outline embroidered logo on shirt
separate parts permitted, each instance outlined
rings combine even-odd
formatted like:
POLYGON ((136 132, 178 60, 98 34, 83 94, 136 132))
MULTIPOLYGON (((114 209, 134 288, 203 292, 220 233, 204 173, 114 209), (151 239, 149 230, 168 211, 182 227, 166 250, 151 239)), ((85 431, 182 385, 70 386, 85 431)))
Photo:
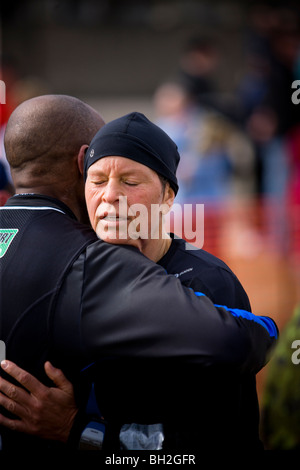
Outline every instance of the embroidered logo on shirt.
POLYGON ((2 258, 6 253, 12 241, 18 232, 18 229, 0 229, 0 258, 2 258))
POLYGON ((193 268, 189 268, 179 273, 174 274, 174 276, 178 278, 179 277, 184 274, 193 270, 193 268))
POLYGON ((0 361, 5 360, 6 358, 6 346, 4 341, 0 340, 0 361))

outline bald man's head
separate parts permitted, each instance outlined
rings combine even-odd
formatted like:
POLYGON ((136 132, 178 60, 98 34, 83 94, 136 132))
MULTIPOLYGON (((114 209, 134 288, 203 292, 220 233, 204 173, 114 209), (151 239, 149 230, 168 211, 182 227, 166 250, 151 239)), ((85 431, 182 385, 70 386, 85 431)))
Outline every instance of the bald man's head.
POLYGON ((26 168, 27 179, 31 169, 35 176, 46 176, 50 173, 54 175, 63 163, 77 155, 81 146, 85 144, 89 145, 92 138, 104 123, 103 119, 93 108, 74 97, 63 95, 44 95, 27 100, 17 107, 10 117, 6 128, 4 141, 7 159, 11 167, 13 173, 19 174, 26 168))

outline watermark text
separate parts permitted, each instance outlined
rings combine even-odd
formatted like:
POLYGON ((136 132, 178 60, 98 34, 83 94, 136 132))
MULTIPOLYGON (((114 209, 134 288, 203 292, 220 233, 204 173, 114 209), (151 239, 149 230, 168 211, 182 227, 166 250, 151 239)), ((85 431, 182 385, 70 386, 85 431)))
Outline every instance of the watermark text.
POLYGON ((292 354, 291 359, 293 364, 298 365, 300 362, 300 340, 294 340, 291 346, 292 349, 296 349, 295 350, 292 354))
POLYGON ((4 341, 0 340, 0 362, 6 358, 6 346, 4 341))
POLYGON ((291 97, 293 104, 298 105, 300 102, 300 80, 294 80, 292 84, 292 89, 295 89, 295 91, 293 92, 291 97))
POLYGON ((204 204, 173 204, 171 208, 166 204, 151 204, 151 208, 141 204, 135 204, 128 206, 126 196, 120 196, 118 207, 108 204, 99 206, 97 210, 99 220, 96 229, 97 235, 104 240, 127 240, 168 238, 171 232, 186 241, 186 249, 191 250, 203 247, 204 241, 204 204))
POLYGON ((0 104, 6 104, 6 86, 4 81, 0 80, 0 104))

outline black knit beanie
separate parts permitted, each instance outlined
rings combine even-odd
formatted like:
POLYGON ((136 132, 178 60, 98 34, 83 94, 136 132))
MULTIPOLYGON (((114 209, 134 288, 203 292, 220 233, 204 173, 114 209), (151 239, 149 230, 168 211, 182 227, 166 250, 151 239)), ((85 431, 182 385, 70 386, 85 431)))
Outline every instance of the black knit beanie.
POLYGON ((85 157, 84 172, 84 176, 86 181, 88 168, 97 161, 102 158, 108 156, 122 156, 140 163, 152 169, 167 179, 176 195, 178 188, 178 184, 176 176, 176 171, 180 158, 177 147, 171 138, 160 128, 147 119, 143 114, 137 112, 133 112, 110 122, 103 126, 97 133, 92 140, 85 157))

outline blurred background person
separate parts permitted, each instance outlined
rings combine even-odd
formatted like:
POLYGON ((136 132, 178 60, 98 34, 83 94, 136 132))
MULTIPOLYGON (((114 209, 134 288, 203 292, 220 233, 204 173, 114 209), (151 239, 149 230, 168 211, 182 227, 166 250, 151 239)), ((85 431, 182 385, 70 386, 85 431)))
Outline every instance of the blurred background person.
POLYGON ((218 71, 219 59, 219 51, 215 39, 199 35, 190 38, 185 45, 179 61, 179 79, 183 86, 195 102, 200 106, 217 107, 216 95, 219 90, 215 82, 215 75, 218 71))
POLYGON ((200 106, 183 86, 179 83, 165 82, 156 91, 153 98, 156 119, 156 123, 168 133, 177 144, 182 158, 178 171, 178 177, 181 183, 182 194, 180 200, 184 202, 201 202, 210 205, 221 203, 235 196, 248 195, 254 195, 254 155, 251 143, 246 134, 241 130, 228 118, 222 114, 204 106, 200 106))

